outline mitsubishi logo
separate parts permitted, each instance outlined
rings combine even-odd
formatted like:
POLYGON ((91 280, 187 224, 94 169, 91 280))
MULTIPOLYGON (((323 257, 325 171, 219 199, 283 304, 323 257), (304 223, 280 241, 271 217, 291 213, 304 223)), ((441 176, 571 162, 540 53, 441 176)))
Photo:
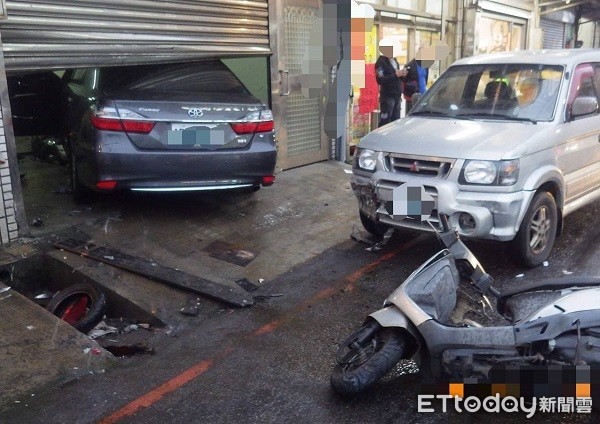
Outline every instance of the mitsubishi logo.
POLYGON ((192 118, 198 118, 202 116, 203 115, 203 111, 201 109, 197 108, 192 108, 188 109, 188 115, 192 118))
POLYGON ((414 161, 412 165, 409 167, 409 171, 412 172, 420 172, 420 170, 419 166, 418 161, 414 161))

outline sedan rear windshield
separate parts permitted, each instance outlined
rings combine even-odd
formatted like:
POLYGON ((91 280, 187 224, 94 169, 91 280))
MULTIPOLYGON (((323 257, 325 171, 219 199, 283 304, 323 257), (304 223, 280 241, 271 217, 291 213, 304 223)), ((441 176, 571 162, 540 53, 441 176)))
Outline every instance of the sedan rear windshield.
POLYGON ((558 95, 564 71, 563 66, 526 64, 484 64, 480 65, 467 65, 451 67, 443 74, 411 112, 410 116, 445 116, 469 119, 492 119, 535 122, 552 120, 556 110, 558 95))
POLYGON ((219 60, 178 64, 169 64, 103 68, 100 72, 100 87, 107 92, 139 91, 146 92, 192 92, 215 93, 246 93, 247 91, 243 85, 231 71, 219 60))

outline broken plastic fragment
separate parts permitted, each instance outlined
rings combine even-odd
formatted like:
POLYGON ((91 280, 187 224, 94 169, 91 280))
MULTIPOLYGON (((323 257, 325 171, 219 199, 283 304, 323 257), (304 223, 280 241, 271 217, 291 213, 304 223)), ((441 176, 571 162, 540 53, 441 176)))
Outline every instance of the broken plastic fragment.
POLYGON ((387 232, 383 235, 383 239, 371 247, 364 249, 371 252, 377 252, 379 251, 388 243, 392 236, 394 232, 394 228, 393 227, 389 227, 386 231, 387 232))
POLYGON ((91 350, 91 348, 87 347, 89 348, 84 348, 83 351, 84 354, 86 354, 90 352, 91 350))
POLYGON ((549 263, 547 262, 549 261, 544 261, 543 264, 544 267, 547 267, 549 263))
POLYGON ((561 271, 566 275, 570 275, 574 273, 573 272, 566 270, 561 271))
POLYGON ((103 257, 106 259, 113 260, 114 260, 114 256, 110 256, 108 255, 103 257))
POLYGON ((31 325, 29 325, 25 327, 29 330, 31 330, 35 329, 35 326, 31 325))
POLYGON ((520 278, 524 277, 524 274, 520 274, 516 275, 516 278, 520 278))
POLYGON ((281 297, 284 295, 278 293, 276 294, 259 295, 253 296, 253 299, 257 301, 264 300, 277 297, 281 297))
POLYGON ((344 169, 344 172, 347 174, 352 174, 352 170, 346 169, 344 169))
POLYGON ((0 293, 3 293, 11 289, 11 287, 7 287, 0 289, 0 293))

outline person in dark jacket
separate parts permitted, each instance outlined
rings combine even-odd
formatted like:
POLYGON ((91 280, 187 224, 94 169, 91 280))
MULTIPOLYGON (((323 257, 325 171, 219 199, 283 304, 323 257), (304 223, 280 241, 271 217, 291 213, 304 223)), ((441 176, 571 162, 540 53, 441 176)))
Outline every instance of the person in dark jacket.
POLYGON ((400 68, 398 61, 393 56, 393 46, 388 46, 380 45, 380 50, 382 54, 377 60, 375 65, 376 75, 376 79, 380 89, 380 93, 379 97, 380 103, 380 117, 378 126, 380 127, 400 118, 402 87, 402 80, 406 75, 406 70, 400 68))
POLYGON ((412 96, 416 93, 425 94, 428 77, 428 68, 421 66, 420 60, 412 59, 406 66, 407 74, 404 80, 403 92, 406 103, 406 113, 408 113, 412 107, 412 96))

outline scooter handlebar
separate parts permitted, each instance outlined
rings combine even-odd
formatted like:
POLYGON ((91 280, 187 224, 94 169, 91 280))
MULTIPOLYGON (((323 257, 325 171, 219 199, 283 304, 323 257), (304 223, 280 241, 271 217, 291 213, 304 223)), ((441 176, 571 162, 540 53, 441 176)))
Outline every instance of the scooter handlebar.
POLYGON ((443 232, 446 232, 450 230, 450 228, 448 220, 448 216, 445 214, 439 214, 439 220, 443 232))

